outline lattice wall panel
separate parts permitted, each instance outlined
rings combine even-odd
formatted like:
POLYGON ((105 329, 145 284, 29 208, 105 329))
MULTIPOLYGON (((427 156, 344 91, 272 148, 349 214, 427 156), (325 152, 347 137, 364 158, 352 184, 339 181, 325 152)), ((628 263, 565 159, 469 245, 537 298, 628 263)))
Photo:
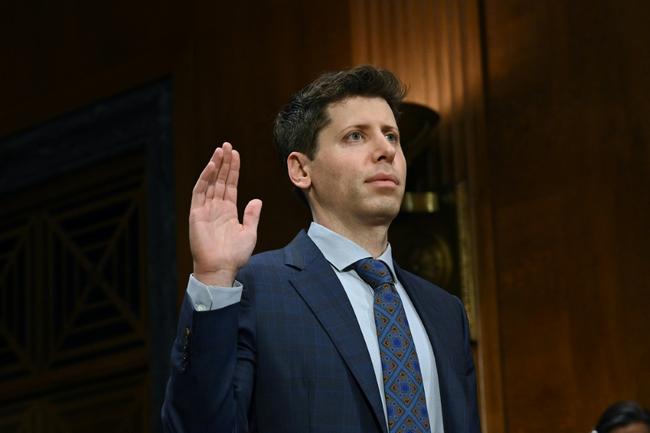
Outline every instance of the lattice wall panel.
POLYGON ((34 256, 31 248, 34 242, 34 222, 25 218, 18 218, 0 225, 0 381, 13 377, 21 377, 34 372, 36 368, 35 362, 36 352, 33 337, 34 306, 31 302, 34 298, 34 276, 33 272, 34 256))
POLYGON ((79 376, 79 371, 92 372, 94 368, 104 372, 117 356, 122 356, 125 363, 142 363, 146 357, 148 328, 146 273, 145 225, 142 158, 130 156, 72 175, 54 184, 18 193, 11 200, 12 206, 0 212, 0 385, 14 384, 13 388, 25 394, 34 385, 46 389, 63 378, 79 376))
POLYGON ((122 191, 111 191, 105 196, 94 197, 82 207, 66 210, 55 209, 47 216, 44 235, 48 238, 51 257, 48 270, 53 284, 51 292, 54 307, 50 311, 54 326, 49 329, 48 338, 51 346, 47 357, 52 367, 109 350, 143 344, 145 339, 142 307, 144 294, 140 273, 143 268, 141 246, 141 232, 142 204, 140 188, 137 183, 127 183, 122 191))
POLYGON ((157 419, 167 376, 168 341, 173 339, 176 286, 174 267, 174 223, 171 130, 172 99, 171 80, 165 79, 93 103, 0 139, 0 433, 11 432, 140 432, 161 431, 157 419), (156 288, 155 296, 149 296, 148 284, 156 288))

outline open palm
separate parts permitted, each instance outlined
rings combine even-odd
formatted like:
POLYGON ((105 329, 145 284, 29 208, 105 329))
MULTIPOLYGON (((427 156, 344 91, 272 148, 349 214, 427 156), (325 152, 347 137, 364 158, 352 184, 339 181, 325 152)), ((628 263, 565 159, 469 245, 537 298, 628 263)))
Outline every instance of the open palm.
POLYGON ((246 206, 242 223, 239 222, 237 207, 237 185, 239 176, 240 160, 238 152, 232 149, 231 143, 224 143, 222 147, 216 149, 209 162, 202 172, 193 190, 189 219, 190 245, 194 263, 194 276, 205 284, 224 286, 231 286, 237 272, 249 259, 255 246, 257 238, 257 230, 262 204, 258 199, 251 200, 246 206))

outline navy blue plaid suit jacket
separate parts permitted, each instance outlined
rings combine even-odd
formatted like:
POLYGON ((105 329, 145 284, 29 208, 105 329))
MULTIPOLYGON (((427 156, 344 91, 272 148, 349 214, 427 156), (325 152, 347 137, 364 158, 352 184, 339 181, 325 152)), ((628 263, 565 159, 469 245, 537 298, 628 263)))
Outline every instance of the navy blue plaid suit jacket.
MULTIPOLYGON (((241 302, 215 311, 195 313, 189 299, 185 298, 180 314, 178 332, 172 351, 172 369, 162 410, 163 424, 167 432, 185 433, 244 432, 302 433, 311 432, 334 433, 387 433, 380 396, 370 358, 352 307, 335 273, 312 241, 303 230, 286 248, 253 256, 237 277, 245 285, 241 302)), ((468 324, 461 302, 455 297, 426 281, 396 267, 396 271, 424 324, 435 354, 440 385, 445 433, 480 433, 475 386, 475 371, 470 349, 468 324)))

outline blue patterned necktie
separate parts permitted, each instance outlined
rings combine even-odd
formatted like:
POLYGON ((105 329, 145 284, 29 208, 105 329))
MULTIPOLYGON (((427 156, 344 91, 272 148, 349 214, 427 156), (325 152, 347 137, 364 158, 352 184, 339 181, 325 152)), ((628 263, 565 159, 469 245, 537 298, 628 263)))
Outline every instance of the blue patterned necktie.
POLYGON ((355 262, 352 267, 364 281, 372 287, 374 292, 374 315, 378 338, 382 368, 389 432, 395 432, 430 433, 430 427, 423 384, 416 351, 401 300, 395 288, 392 276, 388 267, 384 262, 370 258, 366 258, 355 262))

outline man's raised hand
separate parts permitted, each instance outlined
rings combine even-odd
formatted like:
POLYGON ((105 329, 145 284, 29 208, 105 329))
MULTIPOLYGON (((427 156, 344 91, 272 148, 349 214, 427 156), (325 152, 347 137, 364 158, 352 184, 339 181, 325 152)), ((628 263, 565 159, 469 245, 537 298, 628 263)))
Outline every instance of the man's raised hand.
POLYGON ((242 223, 239 222, 236 203, 237 199, 237 185, 239 176, 240 160, 238 152, 232 148, 232 144, 225 142, 223 146, 216 149, 200 176, 193 190, 190 210, 189 223, 190 246, 194 265, 194 277, 206 285, 231 286, 239 269, 248 261, 256 244, 257 230, 262 204, 260 199, 251 200, 246 206, 242 223))

